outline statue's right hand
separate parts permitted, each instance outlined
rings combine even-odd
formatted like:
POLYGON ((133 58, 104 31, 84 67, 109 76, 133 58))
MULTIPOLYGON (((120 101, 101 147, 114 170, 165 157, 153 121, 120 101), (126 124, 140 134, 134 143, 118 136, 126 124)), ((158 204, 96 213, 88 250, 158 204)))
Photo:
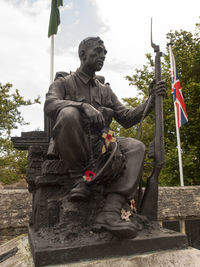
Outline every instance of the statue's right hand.
POLYGON ((102 113, 96 109, 91 105, 87 103, 83 103, 82 107, 84 112, 90 123, 90 124, 99 130, 101 130, 105 127, 105 123, 102 113))

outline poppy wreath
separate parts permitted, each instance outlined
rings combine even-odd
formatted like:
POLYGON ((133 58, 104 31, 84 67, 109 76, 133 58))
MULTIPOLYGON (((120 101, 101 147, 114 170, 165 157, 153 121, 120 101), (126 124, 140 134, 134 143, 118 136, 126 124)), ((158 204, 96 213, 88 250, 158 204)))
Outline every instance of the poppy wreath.
POLYGON ((122 174, 123 173, 125 168, 126 168, 126 161, 125 154, 121 147, 117 142, 113 131, 109 130, 108 132, 103 132, 102 134, 102 138, 103 142, 102 151, 98 159, 95 164, 95 167, 91 168, 88 165, 88 169, 85 172, 83 178, 85 182, 87 185, 98 184, 108 184, 114 180, 118 179, 122 174))

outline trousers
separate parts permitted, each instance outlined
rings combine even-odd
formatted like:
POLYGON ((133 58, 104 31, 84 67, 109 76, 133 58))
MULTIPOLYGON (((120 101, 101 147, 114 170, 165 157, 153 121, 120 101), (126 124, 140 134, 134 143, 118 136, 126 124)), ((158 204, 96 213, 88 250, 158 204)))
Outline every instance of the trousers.
MULTIPOLYGON (((88 156, 90 152, 90 146, 87 133, 85 130, 83 116, 80 111, 75 107, 66 107, 61 110, 58 115, 56 121, 55 125, 53 129, 53 133, 57 149, 60 157, 66 164, 69 170, 71 170, 80 174, 84 169, 88 161, 88 156)), ((145 145, 141 141, 131 138, 117 137, 117 142, 122 148, 125 154, 126 160, 126 168, 122 174, 119 179, 115 180, 107 186, 105 184, 105 193, 115 193, 123 195, 126 197, 133 196, 137 188, 142 175, 145 153, 145 145)))

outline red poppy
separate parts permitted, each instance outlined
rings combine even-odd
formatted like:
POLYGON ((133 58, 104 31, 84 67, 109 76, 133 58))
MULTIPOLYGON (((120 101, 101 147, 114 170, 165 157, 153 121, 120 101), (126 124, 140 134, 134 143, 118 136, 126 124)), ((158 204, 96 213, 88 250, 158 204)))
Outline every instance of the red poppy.
POLYGON ((112 139, 112 135, 111 134, 107 134, 106 137, 106 138, 107 141, 111 141, 112 139))
POLYGON ((94 177, 95 175, 95 173, 89 170, 87 170, 86 172, 85 170, 85 175, 84 176, 85 180, 90 182, 94 177))

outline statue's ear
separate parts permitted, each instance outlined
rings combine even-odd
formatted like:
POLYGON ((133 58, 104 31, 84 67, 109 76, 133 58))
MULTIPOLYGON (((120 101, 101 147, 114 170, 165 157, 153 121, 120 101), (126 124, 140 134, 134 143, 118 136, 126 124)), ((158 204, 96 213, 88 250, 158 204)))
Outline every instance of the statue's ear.
POLYGON ((86 55, 86 54, 85 50, 81 50, 79 54, 80 59, 83 60, 85 59, 86 55))

